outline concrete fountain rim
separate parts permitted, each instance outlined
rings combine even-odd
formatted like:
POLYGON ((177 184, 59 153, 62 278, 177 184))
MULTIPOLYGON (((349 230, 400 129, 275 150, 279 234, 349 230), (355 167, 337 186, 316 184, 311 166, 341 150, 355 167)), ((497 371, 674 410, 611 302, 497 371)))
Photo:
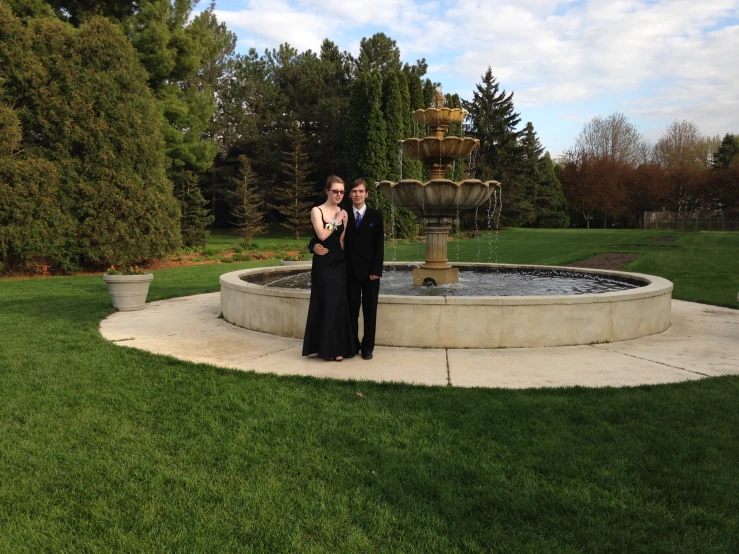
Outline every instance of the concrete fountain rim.
MULTIPOLYGON (((459 262, 451 265, 455 267, 488 267, 492 268, 555 271, 566 271, 576 273, 602 275, 644 282, 644 286, 633 289, 592 294, 570 295, 512 296, 413 296, 380 294, 379 302, 390 304, 416 304, 431 305, 435 304, 504 306, 521 305, 552 305, 588 304, 624 300, 635 300, 655 297, 673 292, 673 283, 659 276, 630 272, 572 267, 520 264, 499 264, 489 263, 459 262)), ((245 275, 267 273, 286 273, 310 269, 311 261, 302 264, 244 269, 220 275, 220 286, 236 290, 247 290, 260 289, 261 295, 293 298, 310 298, 310 290, 270 287, 245 281, 240 278, 245 275)), ((423 262, 392 262, 384 262, 385 267, 399 266, 406 267, 423 262)))

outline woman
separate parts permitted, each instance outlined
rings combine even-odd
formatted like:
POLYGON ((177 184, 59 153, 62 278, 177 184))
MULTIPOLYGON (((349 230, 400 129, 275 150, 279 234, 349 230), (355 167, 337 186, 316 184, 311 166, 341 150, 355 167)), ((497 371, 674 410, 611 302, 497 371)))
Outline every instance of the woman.
POLYGON ((355 354, 353 341, 351 337, 351 323, 347 292, 347 280, 346 261, 343 248, 348 215, 339 205, 345 195, 345 186, 342 179, 332 175, 326 181, 325 190, 327 197, 325 202, 311 210, 311 220, 318 243, 324 246, 329 251, 322 255, 314 254, 311 272, 311 291, 308 315, 304 337, 302 355, 306 356, 315 353, 327 360, 342 361, 344 357, 351 357, 355 354))

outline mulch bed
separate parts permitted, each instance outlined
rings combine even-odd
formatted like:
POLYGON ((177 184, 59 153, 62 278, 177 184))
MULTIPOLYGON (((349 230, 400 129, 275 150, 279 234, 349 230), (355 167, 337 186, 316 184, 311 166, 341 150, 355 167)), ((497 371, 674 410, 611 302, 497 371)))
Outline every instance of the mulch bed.
POLYGON ((567 265, 566 267, 579 267, 591 269, 616 270, 621 270, 630 262, 640 257, 640 254, 628 253, 605 253, 595 255, 590 258, 567 265))

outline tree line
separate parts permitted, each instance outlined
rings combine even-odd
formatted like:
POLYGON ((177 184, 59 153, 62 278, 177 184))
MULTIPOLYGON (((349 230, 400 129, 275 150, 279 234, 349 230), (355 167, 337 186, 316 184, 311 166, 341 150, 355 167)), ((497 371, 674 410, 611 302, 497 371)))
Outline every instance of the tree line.
MULTIPOLYGON (((348 181, 361 177, 369 181, 429 178, 419 161, 400 158, 398 140, 428 134, 411 117, 412 110, 430 107, 439 84, 428 80, 426 60, 403 63, 396 42, 381 32, 362 40, 356 58, 326 38, 318 51, 299 51, 286 43, 263 52, 235 53, 236 36, 215 16, 215 3, 194 16, 197 0, 4 0, 0 8, 0 271, 28 270, 44 266, 63 271, 142 261, 206 243, 208 228, 238 228, 247 241, 276 221, 299 237, 310 229, 309 207, 319 200, 326 176, 337 173, 348 181)), ((736 136, 728 135, 722 140, 704 138, 690 122, 676 122, 656 145, 651 147, 621 114, 592 120, 583 130, 575 145, 555 162, 545 150, 531 122, 522 122, 511 91, 506 92, 488 67, 468 100, 446 93, 446 106, 466 108, 469 117, 449 133, 477 138, 481 145, 469 159, 455 161, 446 178, 496 179, 503 184, 503 226, 568 227, 570 223, 638 225, 638 215, 649 209, 719 209, 736 204, 736 136)), ((376 192, 369 200, 393 220, 396 237, 419 232, 412 214, 394 209, 376 192)), ((462 226, 474 227, 474 213, 462 214, 462 226)))
POLYGON ((564 193, 576 219, 589 228, 594 221, 606 228, 609 224, 625 227, 641 227, 644 212, 666 210, 687 213, 699 211, 734 210, 739 207, 739 136, 728 132, 723 138, 703 135, 694 123, 686 120, 674 121, 652 146, 624 114, 615 113, 607 117, 595 117, 583 127, 573 147, 564 152, 558 168, 564 193))

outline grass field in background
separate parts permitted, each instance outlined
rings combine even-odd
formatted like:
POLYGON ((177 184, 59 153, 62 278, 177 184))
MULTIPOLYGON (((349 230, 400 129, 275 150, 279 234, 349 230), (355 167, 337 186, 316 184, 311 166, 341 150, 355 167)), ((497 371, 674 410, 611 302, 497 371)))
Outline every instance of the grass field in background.
MULTIPOLYGON (((739 553, 739 409, 739 377, 723 377, 670 385, 601 389, 570 388, 531 390, 459 389, 260 375, 189 363, 107 343, 98 332, 99 321, 113 311, 101 276, 0 279, 0 552, 364 552, 739 553)), ((736 287, 738 234, 679 234, 674 248, 630 247, 645 254, 629 268, 674 279, 677 297, 728 304, 729 285, 736 287)), ((627 251, 617 244, 647 244, 648 231, 508 231, 499 234, 499 262, 555 264, 572 262, 603 251, 627 251)), ((156 271, 148 300, 218 291, 218 275, 230 270, 279 263, 275 260, 221 263, 156 271)), ((387 249, 388 259, 414 259, 416 244, 399 244, 387 249)), ((477 242, 459 242, 460 259, 476 260, 477 242)), ((234 237, 215 235, 208 248, 226 247, 234 237)), ((450 259, 455 260, 456 244, 451 243, 450 259)))
MULTIPOLYGON (((497 233, 484 230, 478 238, 465 238, 466 234, 453 236, 448 246, 449 261, 557 265, 573 264, 600 253, 617 252, 635 253, 641 256, 629 264, 625 270, 662 276, 675 284, 673 296, 680 299, 738 308, 737 295, 739 291, 739 232, 672 232, 668 231, 577 229, 558 230, 544 229, 508 229, 497 233), (650 237, 676 237, 672 242, 650 241, 650 237)), ((284 229, 274 225, 269 236, 256 238, 252 241, 259 249, 274 252, 274 260, 282 259, 284 253, 301 251, 310 259, 306 247, 309 237, 296 240, 284 229)), ((387 239, 385 261, 423 261, 425 254, 425 244, 422 239, 397 240, 387 239)), ((215 257, 239 243, 239 236, 220 230, 212 236, 206 248, 215 257)))

